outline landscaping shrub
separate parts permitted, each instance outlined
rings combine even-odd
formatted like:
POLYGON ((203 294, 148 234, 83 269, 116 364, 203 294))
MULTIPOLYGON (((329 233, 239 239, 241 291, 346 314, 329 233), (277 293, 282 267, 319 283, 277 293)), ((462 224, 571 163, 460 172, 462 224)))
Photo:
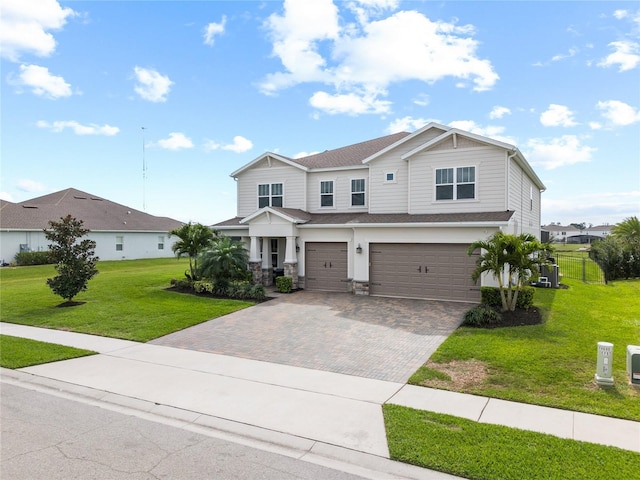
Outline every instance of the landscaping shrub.
POLYGON ((171 285, 176 288, 176 289, 185 291, 192 290, 193 288, 193 283, 191 280, 187 279, 172 279, 171 281, 171 285))
POLYGON ((292 277, 288 276, 281 276, 276 278, 276 287, 280 293, 291 293, 293 286, 293 282, 292 277))
MULTIPOLYGON (((500 307, 502 304, 500 295, 500 291, 498 287, 491 287, 485 286, 481 288, 481 303, 488 306, 495 307, 500 307)), ((520 289, 517 300, 516 307, 527 310, 533 305, 533 300, 535 289, 530 286, 525 286, 520 289)))
POLYGON ((486 305, 481 305, 472 308, 465 313, 464 318, 463 325, 473 327, 481 327, 499 324, 501 322, 502 318, 499 312, 492 308, 486 305))
POLYGON ((250 292, 250 297, 252 300, 259 301, 264 301, 266 298, 266 294, 264 286, 261 284, 256 284, 258 285, 253 285, 250 292))
POLYGON ((38 251, 36 252, 21 252, 15 255, 15 260, 16 264, 20 266, 43 265, 48 264, 52 264, 53 262, 50 256, 50 251, 38 251))
POLYGON ((196 293, 207 293, 212 294, 214 291, 214 285, 212 282, 206 281, 197 281, 193 282, 193 288, 196 293))

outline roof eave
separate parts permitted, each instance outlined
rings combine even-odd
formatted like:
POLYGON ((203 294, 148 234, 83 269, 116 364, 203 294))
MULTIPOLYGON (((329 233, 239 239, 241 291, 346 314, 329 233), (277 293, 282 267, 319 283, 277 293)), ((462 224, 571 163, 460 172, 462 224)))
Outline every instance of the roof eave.
POLYGON ((308 171, 307 167, 306 167, 287 158, 271 152, 266 152, 261 155, 238 169, 230 174, 231 177, 236 178, 240 174, 245 171, 251 168, 256 164, 261 161, 270 157, 277 160, 294 167, 304 171, 308 171))

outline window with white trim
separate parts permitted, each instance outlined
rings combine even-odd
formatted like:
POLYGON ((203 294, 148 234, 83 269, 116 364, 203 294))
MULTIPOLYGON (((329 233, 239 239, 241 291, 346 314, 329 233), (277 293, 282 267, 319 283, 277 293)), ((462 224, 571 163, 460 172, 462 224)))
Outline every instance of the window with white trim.
POLYGON ((158 250, 164 250, 164 243, 165 237, 163 236, 158 236, 158 244, 157 246, 158 250))
POLYGON ((116 236, 115 249, 117 251, 122 251, 123 249, 123 236, 116 236))
POLYGON ((327 181, 320 181, 320 207, 334 207, 334 182, 331 180, 327 181))
POLYGON ((475 199, 475 167, 474 166, 464 167, 436 169, 436 200, 450 200, 475 199))
POLYGON ((283 183, 276 183, 272 184, 258 184, 258 208, 261 208, 269 206, 279 207, 283 207, 283 183))
POLYGON ((365 179, 351 179, 351 206, 365 206, 365 179))
POLYGON ((396 173, 394 172, 386 172, 385 175, 384 179, 384 183, 395 183, 396 181, 396 173))

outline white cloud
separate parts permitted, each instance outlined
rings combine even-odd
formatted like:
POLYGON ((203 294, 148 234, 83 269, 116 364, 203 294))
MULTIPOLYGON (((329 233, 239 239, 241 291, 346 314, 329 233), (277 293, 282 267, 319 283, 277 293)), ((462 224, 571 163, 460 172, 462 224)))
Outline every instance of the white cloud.
POLYGON ((0 191, 0 200, 4 200, 10 202, 14 202, 13 197, 10 193, 2 191, 0 191))
POLYGON ((591 162, 592 154, 596 149, 582 144, 580 139, 574 135, 565 135, 548 141, 541 139, 530 139, 525 146, 526 156, 532 166, 540 166, 546 169, 553 169, 573 164, 591 162))
POLYGON ((302 151, 297 153, 292 157, 290 158, 298 159, 313 155, 320 153, 319 151, 310 152, 306 152, 302 151))
POLYGON ((171 132, 168 138, 159 140, 156 144, 161 148, 175 151, 183 149, 189 149, 194 147, 192 140, 186 136, 182 133, 178 132, 171 132))
POLYGON ((582 195, 577 195, 566 198, 550 198, 545 194, 542 198, 542 210, 544 215, 549 216, 548 212, 552 212, 554 222, 564 219, 561 223, 567 223, 575 221, 583 221, 597 225, 605 223, 614 224, 629 217, 638 215, 638 205, 640 201, 640 190, 627 192, 599 192, 591 191, 582 195))
POLYGON ((113 136, 119 133, 120 129, 116 127, 107 124, 103 125, 91 124, 83 125, 76 121, 55 121, 51 123, 43 120, 36 122, 36 126, 40 128, 48 129, 54 132, 59 133, 68 128, 72 130, 77 135, 94 135, 113 136))
POLYGON ((490 113, 489 114, 489 118, 492 119, 500 119, 504 117, 505 115, 509 115, 512 113, 510 109, 506 107, 502 106, 494 106, 490 113))
POLYGON ((428 106, 430 102, 430 98, 428 94, 420 93, 413 101, 413 103, 420 106, 428 106))
POLYGON ((388 9, 397 8, 398 1, 370 1, 341 4, 356 12, 356 22, 341 25, 339 8, 330 0, 307 1, 303 0, 284 0, 284 14, 272 14, 265 24, 273 43, 273 55, 282 61, 283 70, 267 75, 259 86, 264 94, 273 94, 280 90, 300 83, 315 82, 333 86, 334 92, 316 92, 311 100, 313 105, 330 113, 360 114, 365 113, 386 113, 390 111, 391 102, 381 99, 388 95, 387 88, 390 84, 411 80, 418 80, 430 84, 448 77, 453 77, 466 87, 479 91, 491 89, 499 78, 489 61, 477 57, 478 42, 472 38, 474 28, 468 25, 459 26, 454 22, 433 21, 417 11, 401 11, 377 20, 369 20, 371 13, 380 16, 388 9))
POLYGON ((551 62, 556 62, 569 58, 573 57, 578 53, 578 49, 574 47, 573 47, 569 49, 567 53, 563 53, 555 55, 551 58, 551 62))
POLYGON ((574 114, 567 106, 555 104, 550 104, 548 109, 540 115, 540 120, 541 124, 546 127, 553 126, 569 127, 578 125, 575 121, 573 117, 574 114))
POLYGON ((426 125, 431 122, 440 122, 437 120, 432 120, 421 118, 414 118, 410 116, 405 116, 405 117, 397 119, 391 122, 387 128, 385 129, 386 133, 391 134, 405 131, 412 132, 418 130, 426 125))
POLYGON ((597 108, 602 111, 602 116, 609 121, 610 124, 614 126, 626 126, 640 121, 640 109, 637 109, 632 106, 620 101, 614 100, 607 101, 601 101, 597 103, 597 108))
POLYGON ((48 68, 36 65, 20 65, 20 74, 16 77, 11 75, 8 80, 11 85, 29 88, 36 95, 51 99, 56 99, 72 95, 71 85, 65 81, 63 77, 54 75, 49 72, 48 68))
POLYGON ((204 145, 205 151, 211 151, 220 149, 225 150, 231 151, 237 153, 243 153, 248 151, 253 148, 253 143, 248 139, 242 136, 234 136, 233 143, 229 144, 220 144, 212 140, 207 140, 204 145))
POLYGON ((143 99, 153 102, 164 102, 167 100, 167 96, 173 83, 169 78, 170 77, 161 74, 156 70, 144 68, 137 66, 134 69, 137 83, 134 88, 135 92, 143 99))
POLYGON ((603 67, 607 67, 618 66, 618 71, 621 72, 633 69, 640 64, 640 44, 629 40, 622 40, 609 43, 609 46, 613 48, 614 52, 610 54, 598 63, 598 66, 603 67))
POLYGON ((0 17, 0 56, 11 61, 19 61, 21 55, 26 53, 44 57, 51 55, 55 51, 56 42, 50 31, 59 30, 64 26, 68 18, 77 14, 69 7, 62 8, 56 0, 2 0, 2 13, 0 17))
POLYGON ((479 135, 488 137, 508 143, 513 144, 513 140, 500 134, 504 133, 505 127, 492 125, 482 126, 471 120, 460 120, 451 122, 448 125, 454 128, 470 132, 479 135))
POLYGON ((17 188, 22 191, 32 193, 42 192, 47 190, 47 187, 43 184, 39 182, 33 180, 27 179, 20 179, 17 184, 17 188))
POLYGON ((225 27, 227 18, 223 15, 222 19, 220 23, 209 23, 205 28, 204 38, 204 42, 206 45, 213 46, 215 41, 215 36, 222 35, 225 31, 225 27))
POLYGON ((344 114, 355 115, 371 113, 381 114, 390 112, 391 102, 377 99, 375 94, 359 93, 353 92, 345 94, 331 94, 322 91, 318 91, 313 94, 309 101, 310 105, 329 114, 344 114))
POLYGON ((613 14, 615 18, 619 20, 627 17, 628 15, 628 11, 626 10, 621 9, 614 11, 614 13, 613 14))

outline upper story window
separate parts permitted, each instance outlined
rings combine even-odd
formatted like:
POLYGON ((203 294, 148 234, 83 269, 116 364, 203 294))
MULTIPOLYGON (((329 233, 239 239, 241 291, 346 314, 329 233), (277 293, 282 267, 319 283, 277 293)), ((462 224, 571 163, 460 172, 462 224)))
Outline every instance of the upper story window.
POLYGON ((475 199, 475 167, 459 167, 455 168, 436 169, 436 200, 450 200, 475 199))
POLYGON ((365 179, 351 179, 351 206, 365 206, 365 179))
POLYGON ((396 179, 395 176, 395 172, 386 172, 385 175, 385 183, 395 183, 396 179))
POLYGON ((320 181, 320 207, 334 207, 334 181, 320 181))
POLYGON ((258 208, 261 208, 269 206, 279 207, 283 207, 283 183, 276 183, 272 184, 258 184, 258 208))

